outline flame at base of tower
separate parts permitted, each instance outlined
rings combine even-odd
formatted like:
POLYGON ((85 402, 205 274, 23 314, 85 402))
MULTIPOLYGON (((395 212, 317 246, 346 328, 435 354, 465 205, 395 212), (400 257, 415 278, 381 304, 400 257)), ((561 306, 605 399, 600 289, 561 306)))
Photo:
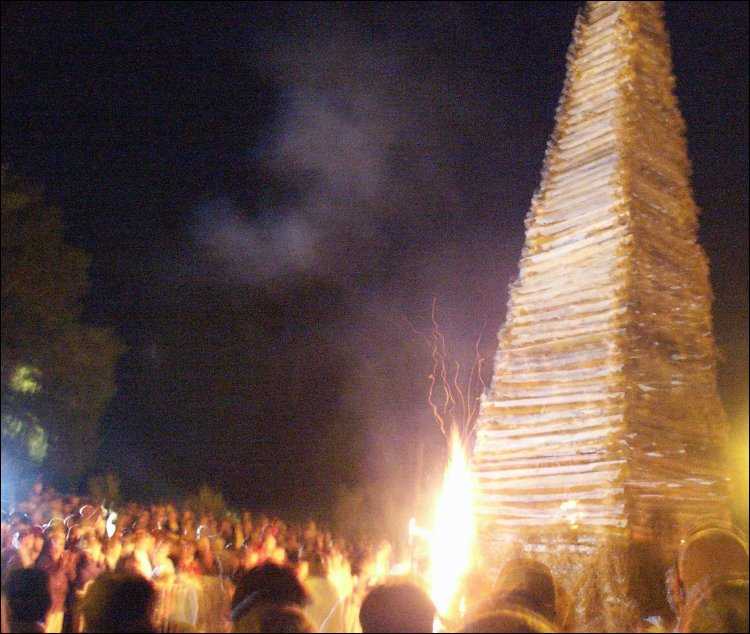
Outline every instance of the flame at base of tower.
POLYGON ((430 583, 431 587, 431 596, 439 614, 443 617, 457 610, 458 592, 462 583, 472 564, 473 549, 475 533, 473 510, 473 479, 470 469, 465 447, 457 430, 454 427, 449 440, 449 455, 442 486, 437 503, 433 528, 430 539, 431 565, 430 583))

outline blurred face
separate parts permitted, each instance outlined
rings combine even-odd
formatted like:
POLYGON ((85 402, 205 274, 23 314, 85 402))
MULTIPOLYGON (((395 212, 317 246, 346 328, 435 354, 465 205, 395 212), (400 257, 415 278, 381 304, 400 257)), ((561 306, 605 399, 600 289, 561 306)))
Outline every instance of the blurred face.
POLYGON ((297 567, 297 575, 299 579, 303 582, 307 579, 309 572, 309 563, 306 560, 300 561, 297 567))
POLYGON ((286 551, 282 548, 276 547, 269 558, 275 563, 282 565, 286 562, 286 551))
POLYGON ((139 531, 136 536, 134 542, 134 548, 141 551, 150 551, 150 536, 147 532, 143 531, 139 531))
POLYGON ((264 539, 263 548, 267 556, 271 556, 276 549, 276 538, 270 534, 264 539))
POLYGON ((133 553, 135 545, 135 543, 133 539, 126 538, 122 543, 121 548, 121 557, 125 557, 133 553))
POLYGON ((103 516, 97 518, 94 528, 94 532, 97 536, 102 537, 106 534, 106 521, 103 516))
POLYGON ((171 551, 171 544, 165 541, 158 544, 155 549, 155 558, 162 560, 168 558, 171 551))
POLYGON ((65 548, 65 540, 64 536, 60 533, 54 531, 48 538, 50 544, 49 551, 50 555, 53 560, 56 560, 60 558, 65 548))
POLYGON ((19 540, 19 545, 18 550, 28 554, 33 553, 35 549, 35 538, 33 534, 28 534, 19 540))
POLYGON ((101 542, 97 539, 89 539, 86 545, 85 551, 95 562, 99 562, 102 558, 102 546, 101 542))
POLYGON ((144 512, 139 515, 136 525, 137 529, 146 529, 149 525, 150 516, 148 512, 144 512))
POLYGON ((115 537, 107 542, 106 550, 106 554, 108 565, 113 569, 115 565, 120 556, 122 551, 122 544, 120 540, 115 537))
POLYGON ((206 537, 202 537, 198 542, 197 550, 202 553, 210 553, 211 549, 210 540, 206 537))
POLYGON ((246 549, 243 558, 243 568, 250 569, 254 567, 258 564, 259 558, 258 553, 250 549, 246 549))
POLYGON ((184 541, 181 546, 180 555, 182 563, 185 564, 191 563, 194 559, 195 555, 195 549, 193 545, 184 541))

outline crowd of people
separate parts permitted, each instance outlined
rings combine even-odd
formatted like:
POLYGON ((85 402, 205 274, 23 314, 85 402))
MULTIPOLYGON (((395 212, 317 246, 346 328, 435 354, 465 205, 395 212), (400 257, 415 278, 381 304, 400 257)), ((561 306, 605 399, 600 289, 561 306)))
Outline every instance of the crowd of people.
MULTIPOLYGON (((539 562, 523 558, 508 561, 495 583, 470 591, 477 595, 455 623, 441 617, 417 579, 393 576, 392 548, 386 543, 354 543, 335 537, 312 522, 300 526, 251 512, 217 514, 172 504, 120 506, 116 513, 91 500, 62 495, 36 485, 28 499, 2 520, 2 632, 431 632, 435 629, 469 632, 556 632, 570 628, 560 608, 560 591, 550 570, 539 562)), ((722 527, 709 527, 695 533, 683 542, 674 571, 667 581, 674 611, 674 623, 643 621, 640 631, 719 632, 746 632, 748 611, 747 544, 741 535, 722 527)))

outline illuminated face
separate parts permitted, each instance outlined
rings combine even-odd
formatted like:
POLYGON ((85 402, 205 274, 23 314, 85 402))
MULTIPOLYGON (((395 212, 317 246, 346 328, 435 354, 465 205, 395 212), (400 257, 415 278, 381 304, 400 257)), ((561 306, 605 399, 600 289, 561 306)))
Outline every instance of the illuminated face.
POLYGON ((164 541, 159 543, 156 547, 155 552, 155 556, 160 559, 166 559, 169 555, 171 550, 171 546, 169 542, 164 541))
POLYGON ((243 555, 242 560, 242 566, 247 570, 254 568, 258 564, 259 560, 259 556, 257 552, 250 549, 246 549, 243 555))
POLYGON ((282 548, 277 547, 273 551, 270 557, 271 560, 275 563, 282 565, 286 562, 286 551, 282 548))
POLYGON ((297 575, 301 582, 308 578, 309 570, 309 562, 303 560, 298 564, 297 569, 297 575))
POLYGON ((54 559, 58 559, 62 554, 65 548, 65 540, 64 536, 60 533, 55 532, 49 537, 50 545, 50 556, 54 559))
POLYGON ((195 555, 195 549, 193 545, 185 542, 181 544, 180 556, 183 564, 187 564, 191 563, 194 559, 195 555))
POLYGON ((18 550, 26 553, 30 553, 34 552, 35 548, 35 538, 33 534, 26 534, 19 542, 19 546, 18 550))
POLYGON ((267 556, 271 556, 276 549, 276 540, 274 536, 269 534, 266 537, 264 541, 264 550, 267 556))

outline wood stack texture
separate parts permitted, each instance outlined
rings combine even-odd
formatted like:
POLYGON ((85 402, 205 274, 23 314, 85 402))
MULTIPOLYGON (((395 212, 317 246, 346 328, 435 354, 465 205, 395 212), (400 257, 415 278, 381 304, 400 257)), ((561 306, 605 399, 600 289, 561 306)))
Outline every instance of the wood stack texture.
POLYGON ((726 434, 725 416, 717 394, 709 273, 706 257, 696 240, 698 210, 692 198, 684 124, 675 98, 670 49, 661 2, 589 2, 578 16, 569 53, 567 75, 538 190, 526 220, 526 239, 517 280, 511 286, 506 323, 500 331, 493 381, 482 402, 474 454, 483 545, 521 543, 526 553, 595 553, 604 540, 621 539, 627 542, 659 542, 671 549, 683 529, 704 518, 727 518, 726 479, 722 458, 726 434))

